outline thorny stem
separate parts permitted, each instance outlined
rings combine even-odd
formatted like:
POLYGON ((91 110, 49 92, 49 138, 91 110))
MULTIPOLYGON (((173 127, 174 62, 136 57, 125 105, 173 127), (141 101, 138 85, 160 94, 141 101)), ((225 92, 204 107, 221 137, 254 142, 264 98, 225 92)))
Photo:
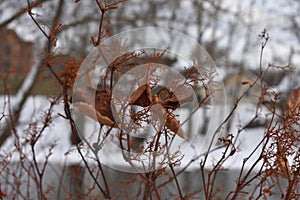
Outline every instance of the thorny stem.
MULTIPOLYGON (((103 168, 99 158, 97 154, 99 150, 100 149, 97 149, 93 150, 93 148, 88 144, 90 149, 92 149, 93 154, 94 152, 94 156, 100 171, 103 178, 103 180, 106 190, 108 198, 110 196, 110 192, 109 188, 103 168)), ((100 148, 102 147, 102 143, 106 142, 105 141, 105 140, 111 131, 112 130, 112 126, 107 132, 107 133, 104 138, 102 142, 99 146, 100 148)))
MULTIPOLYGON (((173 165, 176 165, 176 160, 173 164, 171 158, 170 159, 169 147, 168 142, 167 133, 165 133, 165 137, 167 150, 168 162, 169 164, 168 165, 171 170, 173 177, 173 178, 175 181, 176 187, 178 191, 180 198, 181 199, 183 200, 184 199, 182 194, 180 186, 178 181, 177 176, 174 170, 173 165)), ((172 139, 171 140, 171 144, 172 142, 172 140, 174 138, 175 134, 172 139)))
POLYGON ((180 196, 180 200, 181 198, 183 200, 184 199, 182 194, 180 186, 178 181, 177 176, 172 165, 172 164, 173 163, 169 164, 169 166, 171 170, 173 177, 175 181, 178 192, 180 196))
MULTIPOLYGON (((253 171, 255 166, 263 159, 263 153, 266 148, 270 138, 270 128, 268 128, 266 134, 259 144, 256 147, 247 158, 244 159, 242 167, 240 171, 239 177, 237 181, 237 185, 232 198, 230 199, 236 199, 240 191, 252 181, 254 180, 257 175, 258 177, 260 173, 259 173, 251 179, 250 180, 246 182, 247 178, 249 177, 251 172, 253 171), (256 152, 259 147, 264 141, 264 144, 262 148, 260 156, 258 158, 252 165, 244 177, 241 179, 244 167, 248 159, 256 152)), ((260 72, 261 82, 261 87, 264 74, 264 72, 262 69, 262 61, 263 51, 269 37, 265 29, 262 34, 262 35, 259 36, 266 40, 262 43, 260 58, 260 66, 261 74, 260 72)), ((274 100, 273 104, 273 108, 272 117, 269 123, 268 127, 270 127, 273 122, 275 115, 275 104, 276 102, 274 100)), ((264 95, 263 93, 260 95, 264 95)), ((227 199, 229 196, 228 194, 227 199)))
MULTIPOLYGON (((216 136, 221 131, 223 127, 233 115, 235 112, 237 108, 239 103, 244 97, 254 86, 260 79, 260 77, 258 77, 253 83, 249 85, 248 89, 235 101, 234 106, 231 111, 227 116, 223 122, 219 125, 213 134, 213 136, 210 142, 209 147, 208 149, 210 150, 211 149, 216 136)), ((204 160, 202 164, 203 166, 205 165, 209 154, 208 153, 210 151, 207 151, 207 154, 205 156, 204 160)))
POLYGON ((107 199, 111 199, 111 198, 108 193, 108 191, 106 192, 99 183, 97 179, 97 177, 95 177, 92 171, 89 166, 89 165, 86 160, 84 156, 81 151, 80 147, 77 145, 76 145, 78 153, 79 153, 88 171, 90 175, 94 181, 94 182, 100 190, 105 197, 107 199))
POLYGON ((101 11, 101 15, 99 23, 99 26, 97 40, 96 42, 92 36, 91 40, 92 42, 95 47, 99 45, 101 43, 102 35, 103 23, 105 15, 105 13, 109 10, 117 9, 118 8, 118 4, 127 1, 125 0, 121 0, 113 3, 109 5, 108 6, 105 0, 104 2, 104 6, 99 0, 95 0, 97 4, 100 11, 101 11))
POLYGON ((30 0, 27 0, 28 7, 28 11, 27 11, 29 15, 34 22, 37 26, 39 29, 48 40, 50 40, 50 36, 47 35, 47 34, 42 28, 33 16, 31 2, 30 4, 30 0))
MULTIPOLYGON (((204 156, 208 153, 207 152, 204 153, 199 155, 189 161, 189 163, 188 163, 180 170, 176 173, 176 176, 178 176, 184 172, 185 172, 188 167, 193 163, 203 156, 204 156)), ((158 184, 158 188, 160 188, 164 186, 173 181, 174 178, 172 176, 169 180, 164 182, 159 185, 158 184)), ((211 153, 215 151, 224 147, 224 145, 220 146, 219 146, 211 150, 210 151, 209 153, 211 153)))
POLYGON ((104 16, 105 12, 103 11, 102 10, 101 17, 99 27, 98 39, 97 43, 100 44, 101 38, 102 24, 103 24, 104 16))
POLYGON ((261 74, 263 72, 262 67, 263 52, 266 45, 269 39, 269 34, 266 30, 265 28, 259 36, 263 41, 262 40, 261 47, 260 56, 260 60, 259 67, 260 65, 260 70, 261 74))
MULTIPOLYGON (((50 149, 50 151, 46 158, 45 162, 41 170, 39 168, 38 163, 36 158, 35 145, 42 133, 49 124, 50 117, 52 108, 54 104, 52 101, 50 109, 48 111, 44 124, 37 137, 32 140, 31 144, 31 148, 33 155, 33 160, 39 179, 39 198, 41 199, 45 199, 46 197, 44 196, 43 189, 43 180, 44 172, 46 168, 48 161, 49 156, 51 155, 51 151, 53 147, 53 145, 50 149)), ((54 38, 52 38, 45 32, 37 21, 33 16, 31 4, 29 0, 27 0, 28 8, 28 13, 31 18, 38 28, 48 40, 48 55, 50 54, 52 43, 54 40, 54 38)), ((48 62, 48 57, 47 59, 47 66, 50 70, 52 74, 53 74, 63 87, 63 83, 56 73, 54 71, 48 62)), ((55 15, 54 23, 58 20, 59 17, 61 12, 58 10, 56 17, 55 15)), ((63 4, 63 1, 61 0, 59 4, 59 8, 57 9, 61 9, 63 4)), ((54 25, 53 23, 52 31, 54 31, 55 27, 54 29, 55 23, 54 25)), ((64 90, 65 92, 65 87, 64 90)))
MULTIPOLYGON (((226 154, 229 150, 231 145, 231 143, 228 143, 226 146, 225 151, 221 154, 223 154, 221 158, 211 171, 208 174, 208 178, 207 187, 205 191, 205 195, 207 199, 212 199, 213 197, 214 181, 215 183, 216 176, 219 171, 219 170, 226 158, 226 154), (211 181, 210 182, 212 174, 213 176, 211 181)), ((228 158, 230 155, 227 157, 228 158)))
MULTIPOLYGON (((51 55, 50 54, 52 43, 55 38, 51 38, 42 28, 38 21, 33 17, 33 14, 31 10, 31 5, 29 0, 27 0, 28 6, 28 13, 31 18, 38 28, 43 34, 47 39, 48 41, 48 55, 49 55, 51 55)), ((63 87, 65 91, 66 89, 62 81, 58 76, 56 72, 54 71, 49 62, 49 56, 46 59, 48 68, 55 77, 56 79, 62 87, 63 87)), ((53 30, 51 30, 51 32, 54 31, 54 27, 53 25, 53 30)), ((58 18, 58 16, 55 17, 58 18)), ((58 15, 60 14, 59 12, 58 15)))

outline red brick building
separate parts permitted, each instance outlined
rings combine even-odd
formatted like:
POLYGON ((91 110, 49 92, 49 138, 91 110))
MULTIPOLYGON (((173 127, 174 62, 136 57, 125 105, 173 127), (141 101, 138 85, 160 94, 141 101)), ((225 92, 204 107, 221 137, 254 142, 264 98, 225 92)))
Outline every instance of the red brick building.
MULTIPOLYGON (((33 61, 33 43, 29 42, 25 42, 20 39, 16 32, 10 29, 0 29, 0 36, 1 40, 0 45, 0 71, 1 79, 9 73, 8 80, 10 81, 7 83, 10 88, 11 92, 15 92, 22 82, 22 81, 30 69, 32 65, 33 61)), ((3 87, 0 87, 0 91, 3 92, 3 87)))
POLYGON ((15 32, 15 31, 8 29, 2 29, 0 32, 1 43, 0 44, 0 59, 1 73, 6 72, 10 69, 14 70, 14 74, 23 76, 22 75, 26 74, 29 70, 32 64, 33 60, 33 43, 29 42, 25 42, 21 40, 15 32))

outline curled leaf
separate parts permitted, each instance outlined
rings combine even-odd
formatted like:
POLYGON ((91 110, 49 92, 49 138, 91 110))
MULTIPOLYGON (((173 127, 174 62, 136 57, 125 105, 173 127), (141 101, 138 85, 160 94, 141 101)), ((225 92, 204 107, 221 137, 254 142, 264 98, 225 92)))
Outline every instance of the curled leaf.
POLYGON ((103 115, 99 112, 96 111, 94 107, 86 103, 82 102, 77 102, 73 104, 73 105, 78 108, 79 111, 83 113, 87 116, 94 120, 99 122, 101 124, 110 126, 118 128, 117 124, 108 117, 103 115))
POLYGON ((166 124, 165 124, 167 128, 168 128, 176 134, 183 138, 183 139, 187 139, 187 137, 180 125, 180 124, 173 115, 172 115, 168 113, 167 112, 166 124))
POLYGON ((150 105, 152 101, 151 90, 150 85, 148 84, 144 84, 146 85, 143 85, 136 90, 132 96, 129 102, 129 105, 138 105, 144 107, 146 107, 150 105))
POLYGON ((174 110, 178 108, 179 106, 180 108, 180 104, 176 96, 174 95, 170 98, 169 98, 162 102, 162 106, 167 109, 171 109, 174 110))
POLYGON ((192 101, 193 99, 193 94, 189 92, 182 92, 178 94, 177 93, 177 97, 174 93, 170 93, 170 97, 163 101, 162 104, 163 107, 172 109, 174 110, 179 107, 182 106, 187 103, 192 101))
POLYGON ((92 88, 80 88, 76 90, 76 91, 73 95, 73 104, 83 113, 89 117, 97 121, 101 124, 108 125, 108 126, 117 127, 117 126, 114 119, 111 108, 111 100, 109 92, 107 91, 101 90, 103 91, 96 90, 92 88), (95 99, 93 100, 93 96, 95 96, 95 99))

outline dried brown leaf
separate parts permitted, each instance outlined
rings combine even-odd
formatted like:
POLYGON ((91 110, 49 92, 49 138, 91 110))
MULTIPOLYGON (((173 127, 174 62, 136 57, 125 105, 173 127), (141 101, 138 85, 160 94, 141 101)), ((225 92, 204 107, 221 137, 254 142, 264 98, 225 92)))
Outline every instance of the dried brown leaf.
POLYGON ((172 109, 174 110, 180 106, 184 105, 186 103, 191 102, 193 98, 193 94, 191 93, 183 93, 176 96, 174 93, 171 93, 170 97, 163 101, 162 104, 163 107, 172 109))
POLYGON ((180 124, 173 115, 172 115, 168 113, 167 112, 166 127, 168 128, 176 134, 183 138, 183 139, 187 139, 187 137, 180 125, 180 124))
POLYGON ((288 98, 288 103, 287 101, 288 107, 290 116, 291 115, 297 115, 299 113, 300 101, 300 86, 299 88, 292 90, 289 97, 288 98))
POLYGON ((177 93, 168 91, 168 97, 162 99, 162 106, 165 108, 174 110, 181 106, 182 106, 187 103, 192 101, 193 99, 193 93, 189 90, 183 86, 178 87, 173 90, 177 93))
POLYGON ((150 86, 149 84, 145 84, 138 88, 132 96, 129 102, 129 105, 138 105, 144 107, 146 107, 150 105, 152 101, 151 90, 150 86))
POLYGON ((75 106, 82 112, 86 115, 102 124, 110 126, 117 127, 117 126, 114 119, 111 108, 111 98, 109 92, 107 91, 101 90, 103 91, 96 90, 92 88, 80 88, 76 90, 76 91, 73 95, 73 101, 75 106), (95 97, 94 101, 92 100, 93 96, 95 96, 95 97))
POLYGON ((99 122, 101 124, 110 126, 118 128, 117 124, 108 117, 103 115, 99 112, 96 111, 94 107, 87 103, 83 102, 77 102, 73 104, 76 107, 83 113, 87 116, 94 120, 99 122))

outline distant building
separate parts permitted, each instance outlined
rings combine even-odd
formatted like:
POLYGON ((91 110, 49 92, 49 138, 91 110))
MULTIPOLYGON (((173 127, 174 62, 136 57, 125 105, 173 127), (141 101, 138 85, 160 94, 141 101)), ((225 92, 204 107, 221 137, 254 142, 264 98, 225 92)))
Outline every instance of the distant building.
MULTIPOLYGON (((224 80, 224 84, 226 92, 226 99, 229 104, 231 104, 245 92, 247 91, 250 85, 254 83, 254 82, 260 75, 259 70, 254 70, 252 71, 248 70, 244 70, 239 72, 228 75, 224 80)), ((282 80, 290 74, 291 74, 291 71, 285 70, 270 70, 265 73, 263 78, 263 84, 267 85, 273 88, 277 88, 282 80)), ((256 104, 259 100, 260 94, 261 96, 261 92, 260 79, 245 95, 241 101, 241 103, 245 103, 256 104)), ((264 101, 268 101, 269 99, 265 97, 264 101)))
MULTIPOLYGON (((1 43, 0 44, 0 77, 2 81, 5 76, 6 78, 5 83, 9 93, 16 93, 21 86, 26 76, 30 70, 33 64, 34 58, 33 54, 34 50, 33 43, 24 41, 18 36, 14 30, 8 29, 1 29, 0 32, 1 43)), ((38 72, 39 74, 36 80, 38 84, 35 84, 30 94, 36 94, 47 95, 56 94, 61 91, 61 87, 59 85, 57 81, 50 71, 46 66, 46 62, 44 61, 38 72)), ((51 58, 50 63, 54 71, 59 75, 63 72, 67 70, 70 65, 77 65, 80 63, 79 59, 66 55, 56 55, 51 58)), ((0 94, 4 94, 4 85, 2 82, 0 85, 0 94)))
MULTIPOLYGON (((9 73, 10 75, 8 78, 7 86, 9 87, 11 93, 14 93, 20 85, 25 76, 28 72, 33 62, 33 43, 29 42, 25 42, 21 40, 14 30, 8 29, 1 29, 0 32, 1 43, 0 44, 0 73, 2 77, 9 73)), ((2 83, 0 87, 0 92, 2 93, 4 88, 2 83)))
MULTIPOLYGON (((247 72, 243 71, 243 72, 236 73, 228 75, 224 80, 224 84, 226 92, 226 101, 230 104, 231 104, 244 93, 245 93, 248 89, 251 83, 252 85, 257 77, 257 76, 247 71, 247 72)), ((259 87, 259 83, 258 83, 253 86, 253 88, 249 90, 241 101, 241 103, 248 103, 255 104, 258 102, 261 91, 261 88, 259 87)))

